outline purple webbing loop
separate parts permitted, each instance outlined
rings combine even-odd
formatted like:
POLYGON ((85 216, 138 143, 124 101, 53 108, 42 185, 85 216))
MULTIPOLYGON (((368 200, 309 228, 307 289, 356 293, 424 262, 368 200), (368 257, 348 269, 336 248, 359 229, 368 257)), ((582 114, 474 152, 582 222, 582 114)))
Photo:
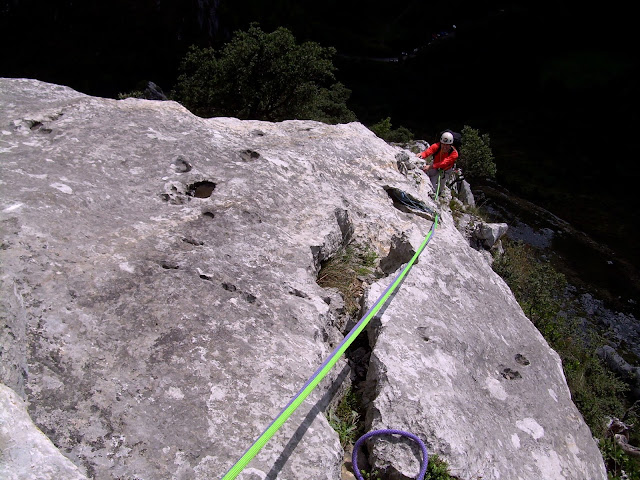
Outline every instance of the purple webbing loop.
POLYGON ((357 480, 364 480, 357 465, 357 454, 359 449, 364 442, 364 441, 373 436, 380 435, 390 435, 395 434, 408 437, 418 443, 422 451, 422 457, 421 470, 415 480, 423 480, 427 470, 428 460, 428 453, 425 445, 419 437, 411 433, 399 430, 391 429, 383 429, 369 432, 364 435, 357 440, 354 446, 352 456, 352 462, 353 470, 357 480))

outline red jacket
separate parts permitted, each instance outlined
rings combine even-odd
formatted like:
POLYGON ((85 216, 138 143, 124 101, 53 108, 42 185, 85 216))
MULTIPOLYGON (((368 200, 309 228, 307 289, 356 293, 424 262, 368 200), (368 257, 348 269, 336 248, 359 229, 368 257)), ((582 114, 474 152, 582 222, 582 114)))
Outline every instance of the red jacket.
POLYGON ((452 168, 458 156, 457 150, 452 146, 448 156, 440 146, 441 146, 440 142, 436 142, 418 155, 424 159, 433 154, 437 151, 433 160, 433 167, 444 170, 448 170, 452 168))

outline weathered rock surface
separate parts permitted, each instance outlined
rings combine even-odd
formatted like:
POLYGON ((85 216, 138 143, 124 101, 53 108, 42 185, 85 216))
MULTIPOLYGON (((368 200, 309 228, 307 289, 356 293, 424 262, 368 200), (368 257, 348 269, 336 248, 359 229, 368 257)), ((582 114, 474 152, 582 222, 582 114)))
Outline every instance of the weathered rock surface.
POLYGON ((86 480, 86 476, 81 473, 78 467, 62 454, 44 434, 34 426, 28 413, 24 401, 11 389, 0 383, 0 478, 7 480, 86 480))
POLYGON ((506 223, 487 223, 483 222, 477 226, 473 236, 485 247, 489 248, 493 247, 506 232, 508 227, 506 223))
MULTIPOLYGON (((606 479, 599 453, 589 431, 571 400, 559 359, 522 311, 503 281, 493 273, 481 253, 471 249, 454 228, 444 225, 436 234, 396 296, 369 334, 374 345, 368 376, 371 387, 372 407, 368 413, 367 429, 383 429, 401 425, 427 441, 428 450, 439 454, 448 460, 452 473, 460 478, 523 479, 606 479)), ((415 453, 404 449, 405 445, 380 441, 374 448, 375 466, 390 473, 390 478, 412 478, 419 470, 415 453)), ((373 285, 368 295, 369 305, 386 286, 381 282, 373 285)))
MULTIPOLYGON (((390 276, 411 256, 431 227, 431 220, 395 209, 384 187, 399 188, 431 205, 429 182, 406 178, 397 169, 398 148, 387 145, 360 124, 332 126, 306 121, 271 123, 224 118, 200 119, 175 103, 131 99, 119 101, 89 97, 67 88, 30 80, 0 79, 0 218, 2 229, 0 288, 2 315, 0 380, 26 400, 32 421, 81 472, 92 479, 220 479, 302 386, 332 350, 340 321, 334 293, 320 289, 315 280, 321 264, 352 239, 375 249, 390 276)), ((442 224, 397 294, 368 333, 374 345, 368 377, 371 393, 368 425, 409 430, 424 439, 432 453, 441 454, 460 478, 511 479, 605 479, 603 461, 587 427, 571 401, 558 358, 522 313, 507 287, 455 228, 452 217, 443 210, 442 224)), ((349 372, 343 360, 238 477, 242 479, 339 479, 343 452, 322 411, 349 372)), ((416 475, 418 462, 401 445, 378 440, 370 461, 399 478, 416 475)), ((369 304, 393 279, 388 275, 370 287, 367 297, 369 304)), ((2 461, 7 472, 19 471, 2 445, 2 461)))

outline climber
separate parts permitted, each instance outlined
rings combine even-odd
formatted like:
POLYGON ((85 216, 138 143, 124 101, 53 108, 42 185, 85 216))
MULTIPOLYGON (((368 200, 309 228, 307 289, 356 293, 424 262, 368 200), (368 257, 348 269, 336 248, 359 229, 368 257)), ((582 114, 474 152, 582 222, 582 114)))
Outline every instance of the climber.
MULTIPOLYGON (((445 131, 441 134, 440 141, 433 144, 425 150, 417 155, 423 159, 433 155, 433 163, 425 165, 422 169, 429 177, 436 192, 438 192, 438 182, 440 178, 444 177, 444 172, 449 170, 453 167, 458 156, 458 152, 453 145, 454 139, 453 135, 450 131, 445 131)), ((443 180, 440 185, 445 185, 443 180)))

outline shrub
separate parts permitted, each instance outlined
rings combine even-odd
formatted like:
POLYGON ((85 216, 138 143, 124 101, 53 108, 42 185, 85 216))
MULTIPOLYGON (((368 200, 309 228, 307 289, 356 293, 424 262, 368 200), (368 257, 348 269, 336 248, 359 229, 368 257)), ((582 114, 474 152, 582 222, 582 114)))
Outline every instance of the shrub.
POLYGON ((517 242, 505 242, 505 253, 495 260, 492 267, 505 281, 511 289, 526 315, 535 323, 539 320, 551 318, 559 311, 560 303, 559 293, 563 291, 566 285, 566 280, 563 275, 555 271, 549 263, 539 261, 535 258, 532 248, 519 241, 517 242))
POLYGON ((370 131, 371 130, 379 137, 383 139, 387 138, 391 130, 391 117, 386 118, 381 120, 375 124, 370 127, 370 131))
POLYGON ((611 438, 607 438, 599 444, 605 462, 607 466, 608 474, 608 478, 612 480, 636 480, 640 479, 640 467, 637 461, 633 461, 631 457, 623 451, 621 447, 611 438))
POLYGON ((413 140, 414 137, 412 132, 404 126, 401 126, 396 129, 391 131, 389 135, 388 141, 398 143, 407 143, 413 140))
POLYGON ((427 471, 425 475, 424 480, 454 480, 455 478, 450 475, 449 470, 448 464, 440 458, 435 454, 429 456, 427 468, 427 471))
POLYGON ((360 413, 362 402, 362 397, 351 389, 348 389, 336 407, 330 409, 327 416, 329 423, 338 434, 341 444, 343 448, 350 444, 354 444, 357 439, 364 434, 364 423, 363 418, 360 413))
POLYGON ((314 42, 306 42, 299 45, 290 31, 282 27, 269 34, 262 31, 256 24, 252 24, 247 31, 236 32, 231 40, 218 52, 211 48, 201 49, 193 45, 182 60, 179 77, 172 97, 196 114, 202 116, 233 116, 243 119, 255 119, 271 121, 280 121, 288 119, 311 119, 334 123, 354 121, 356 117, 345 105, 351 91, 335 80, 332 58, 337 51, 331 47, 325 48, 314 42))
POLYGON ((412 132, 405 127, 401 126, 396 129, 392 129, 391 118, 389 117, 381 120, 377 123, 371 126, 370 129, 379 137, 388 142, 401 143, 407 143, 413 140, 414 137, 412 132))
POLYGON ((345 87, 341 82, 332 84, 330 88, 321 88, 312 113, 309 119, 331 124, 340 123, 347 123, 357 121, 355 114, 349 110, 346 103, 351 95, 351 90, 345 87))
POLYGON ((117 96, 117 100, 121 100, 129 98, 144 98, 144 94, 143 92, 138 90, 135 90, 130 92, 124 93, 119 93, 117 96))
POLYGON ((471 178, 495 178, 496 172, 496 167, 490 145, 490 140, 488 134, 479 135, 479 131, 470 127, 465 125, 462 130, 462 145, 458 162, 458 166, 462 168, 465 175, 471 178))

